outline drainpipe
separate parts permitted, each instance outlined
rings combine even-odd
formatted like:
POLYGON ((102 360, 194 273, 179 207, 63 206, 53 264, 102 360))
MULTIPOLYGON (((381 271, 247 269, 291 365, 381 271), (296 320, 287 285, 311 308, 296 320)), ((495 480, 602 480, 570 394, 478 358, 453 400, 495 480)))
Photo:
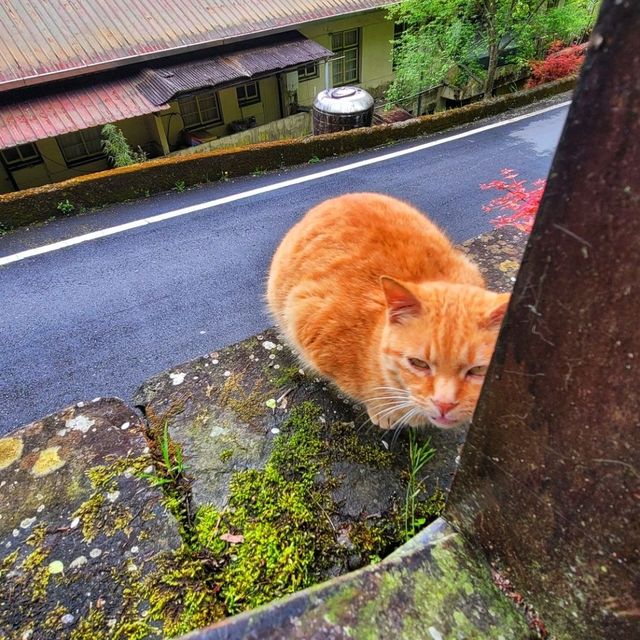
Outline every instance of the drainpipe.
POLYGON ((283 97, 283 92, 287 88, 283 86, 283 78, 282 73, 276 73, 276 77, 278 90, 278 98, 280 114, 280 119, 285 117, 283 97))
POLYGON ((330 74, 330 59, 326 59, 325 62, 325 70, 324 68, 325 74, 325 91, 328 95, 328 93, 331 87, 330 74))

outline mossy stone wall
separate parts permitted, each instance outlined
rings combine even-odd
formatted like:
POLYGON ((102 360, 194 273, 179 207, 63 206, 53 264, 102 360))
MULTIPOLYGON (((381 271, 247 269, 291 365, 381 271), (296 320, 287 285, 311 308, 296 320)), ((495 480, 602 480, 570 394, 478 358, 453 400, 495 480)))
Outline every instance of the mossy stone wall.
POLYGON ((72 205, 67 213, 73 214, 82 210, 137 198, 172 189, 179 182, 185 186, 218 181, 222 176, 233 177, 247 175, 257 170, 272 170, 283 166, 307 163, 312 158, 324 158, 387 144, 400 140, 437 132, 501 113, 572 89, 577 81, 573 76, 532 89, 498 97, 459 108, 398 123, 292 140, 272 142, 185 156, 161 158, 136 165, 91 174, 56 183, 21 191, 0 195, 0 225, 9 230, 61 215, 58 204, 67 201, 72 205))

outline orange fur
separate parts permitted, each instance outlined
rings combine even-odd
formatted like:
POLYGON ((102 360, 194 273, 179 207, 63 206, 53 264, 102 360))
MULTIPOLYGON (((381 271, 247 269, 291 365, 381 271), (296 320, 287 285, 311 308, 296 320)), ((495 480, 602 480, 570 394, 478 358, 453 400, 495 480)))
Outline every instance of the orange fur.
POLYGON ((388 429, 403 423, 413 425, 432 423, 440 427, 451 427, 469 419, 475 408, 484 376, 479 368, 488 366, 509 295, 487 292, 477 267, 458 251, 435 225, 408 204, 382 194, 360 193, 327 200, 310 210, 286 235, 273 257, 267 291, 268 305, 283 335, 307 366, 313 368, 353 398, 364 403, 373 423, 388 429))

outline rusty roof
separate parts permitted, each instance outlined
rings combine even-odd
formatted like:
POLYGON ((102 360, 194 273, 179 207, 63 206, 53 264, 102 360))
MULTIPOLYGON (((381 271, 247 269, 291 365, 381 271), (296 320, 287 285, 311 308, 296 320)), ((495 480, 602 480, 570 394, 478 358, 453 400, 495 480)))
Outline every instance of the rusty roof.
POLYGON ((240 2, 233 0, 104 0, 97 2, 74 0, 1 0, 0 12, 0 91, 129 64, 290 29, 300 24, 374 9, 395 3, 388 0, 262 0, 258 2, 240 2))
POLYGON ((5 93, 0 103, 0 149, 166 109, 168 100, 181 93, 209 87, 221 86, 329 57, 332 52, 294 31, 256 40, 253 47, 223 47, 164 60, 167 64, 149 63, 136 65, 87 77, 77 78, 47 85, 24 88, 5 93))
POLYGON ((130 78, 111 78, 98 81, 92 80, 90 84, 77 80, 58 84, 53 91, 48 87, 34 87, 26 91, 12 92, 12 101, 0 105, 0 149, 2 149, 83 129, 158 111, 165 109, 169 105, 156 105, 147 100, 138 90, 135 82, 130 78))
POLYGON ((299 66, 306 63, 330 57, 333 52, 295 31, 255 41, 255 46, 216 48, 216 55, 199 53, 197 57, 192 55, 182 56, 180 62, 162 65, 156 63, 145 68, 141 73, 143 78, 139 86, 142 93, 154 104, 163 104, 180 93, 197 90, 205 87, 220 86, 280 70, 299 66))

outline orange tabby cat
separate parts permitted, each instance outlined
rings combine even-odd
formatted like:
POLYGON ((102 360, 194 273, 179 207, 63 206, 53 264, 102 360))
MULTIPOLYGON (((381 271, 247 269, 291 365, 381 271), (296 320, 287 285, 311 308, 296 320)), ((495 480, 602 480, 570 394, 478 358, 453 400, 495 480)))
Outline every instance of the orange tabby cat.
POLYGON ((471 418, 510 296, 487 291, 478 269, 456 249, 438 228, 410 205, 379 193, 350 194, 325 201, 312 209, 288 232, 274 255, 270 270, 267 295, 269 307, 285 338, 306 364, 336 384, 345 393, 365 405, 372 422, 384 428, 431 423, 439 427, 453 427, 471 418))

